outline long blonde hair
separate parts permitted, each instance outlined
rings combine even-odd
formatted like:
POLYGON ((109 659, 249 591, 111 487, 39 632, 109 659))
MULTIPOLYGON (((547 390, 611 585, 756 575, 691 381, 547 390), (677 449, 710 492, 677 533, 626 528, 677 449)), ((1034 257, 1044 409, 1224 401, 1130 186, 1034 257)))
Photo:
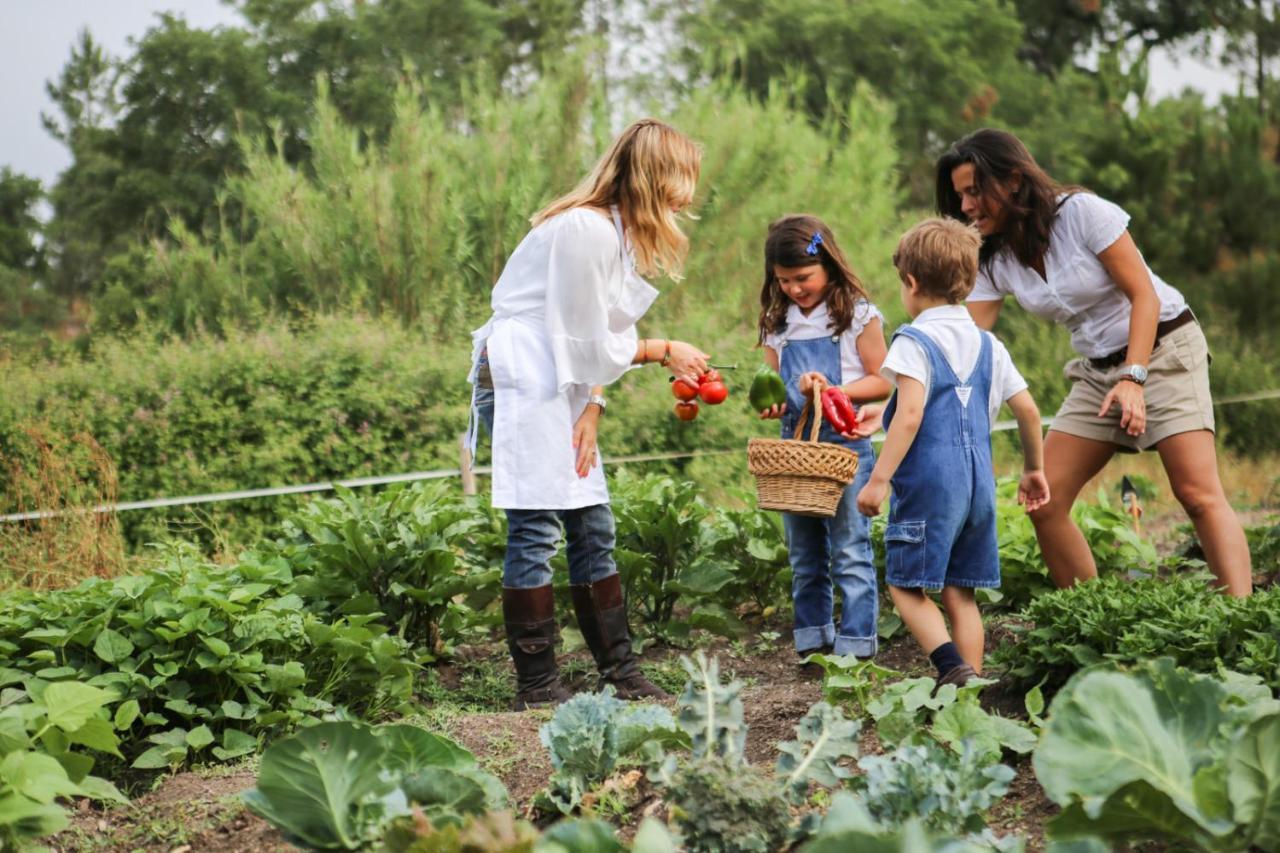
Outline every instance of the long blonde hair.
POLYGON ((702 148, 670 125, 654 119, 641 119, 622 132, 579 185, 538 212, 530 221, 536 226, 553 216, 573 208, 586 206, 606 209, 618 205, 635 256, 637 271, 650 278, 661 273, 675 280, 680 280, 689 242, 678 225, 677 212, 691 204, 700 169, 702 148))

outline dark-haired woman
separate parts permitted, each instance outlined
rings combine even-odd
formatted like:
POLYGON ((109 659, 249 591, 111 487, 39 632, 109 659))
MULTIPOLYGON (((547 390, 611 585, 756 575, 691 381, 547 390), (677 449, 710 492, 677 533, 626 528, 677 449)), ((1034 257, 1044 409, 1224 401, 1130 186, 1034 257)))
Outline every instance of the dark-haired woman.
POLYGON ((1120 207, 1080 188, 1059 186, 1035 161, 1017 136, 986 128, 960 139, 937 161, 936 198, 939 213, 973 223, 983 235, 978 281, 967 302, 978 325, 991 329, 1008 294, 1029 312, 1067 327, 1078 355, 1064 369, 1073 386, 1053 421, 1045 443, 1046 474, 1054 501, 1030 515, 1053 582, 1062 587, 1097 576, 1095 560, 1083 535, 1069 515, 1080 489, 1107 464, 1115 452, 1158 451, 1174 492, 1194 524, 1209 566, 1226 593, 1247 596, 1252 587, 1250 555, 1241 525, 1226 498, 1217 470, 1212 402, 1209 389, 1207 345, 1201 329, 1182 295, 1149 270, 1127 229, 1129 217, 1120 207))

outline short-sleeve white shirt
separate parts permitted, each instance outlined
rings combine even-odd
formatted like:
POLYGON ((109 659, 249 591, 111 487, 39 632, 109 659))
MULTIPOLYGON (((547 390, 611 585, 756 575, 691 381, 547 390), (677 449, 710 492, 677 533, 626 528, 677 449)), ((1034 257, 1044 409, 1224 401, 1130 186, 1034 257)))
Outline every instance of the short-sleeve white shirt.
MULTIPOLYGON (((1003 250, 980 269, 977 282, 967 301, 998 301, 1012 294, 1026 311, 1065 326, 1070 331, 1073 348, 1084 357, 1099 358, 1123 349, 1128 343, 1131 302, 1111 278, 1097 255, 1115 243, 1127 228, 1130 217, 1121 207, 1085 191, 1063 197, 1051 230, 1048 250, 1044 260, 1046 278, 1042 279, 1035 270, 1020 263, 1009 250, 1003 250)), ((1158 277, 1143 261, 1161 304, 1159 319, 1164 322, 1177 316, 1188 306, 1181 293, 1158 277)))
MULTIPOLYGON (((779 333, 766 335, 764 345, 780 353, 786 341, 800 341, 832 336, 830 317, 826 302, 816 305, 806 316, 794 302, 788 308, 785 328, 779 333)), ((866 300, 860 300, 855 304, 850 328, 840 335, 839 347, 842 375, 840 384, 848 384, 866 376, 867 372, 861 360, 856 341, 868 324, 877 319, 883 324, 883 316, 873 304, 866 300)))
MULTIPOLYGON (((947 305, 927 309, 921 312, 910 325, 922 332, 938 346, 957 378, 964 382, 971 376, 980 354, 982 330, 974 323, 967 309, 962 305, 947 305)), ((905 336, 896 336, 891 343, 880 373, 896 387, 899 375, 911 377, 924 384, 926 405, 931 385, 931 370, 928 355, 919 343, 905 336)), ((990 421, 994 422, 1003 403, 1029 386, 1017 370, 1005 346, 992 334, 992 376, 988 404, 990 421)))

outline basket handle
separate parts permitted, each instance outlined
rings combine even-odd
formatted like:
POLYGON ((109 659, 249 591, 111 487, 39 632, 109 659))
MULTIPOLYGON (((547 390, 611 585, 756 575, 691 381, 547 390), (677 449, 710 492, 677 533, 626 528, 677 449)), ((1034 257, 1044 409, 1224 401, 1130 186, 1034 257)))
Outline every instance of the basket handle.
POLYGON ((793 438, 797 440, 803 440, 803 433, 806 422, 812 410, 814 417, 808 441, 816 443, 820 432, 822 419, 822 406, 816 402, 821 392, 821 383, 815 381, 812 394, 806 403, 799 417, 793 438))

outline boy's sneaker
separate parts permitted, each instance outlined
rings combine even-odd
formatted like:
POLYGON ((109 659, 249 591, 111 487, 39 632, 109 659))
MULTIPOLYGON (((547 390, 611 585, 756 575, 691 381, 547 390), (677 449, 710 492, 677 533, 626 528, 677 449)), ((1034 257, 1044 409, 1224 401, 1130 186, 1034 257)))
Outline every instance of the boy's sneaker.
POLYGON ((936 694, 941 687, 948 684, 952 684, 958 687, 962 687, 971 680, 980 677, 971 665, 964 663, 952 668, 945 673, 937 677, 933 694, 936 694))
POLYGON ((820 678, 825 674, 823 669, 817 662, 805 662, 808 657, 815 654, 832 655, 834 652, 834 647, 830 645, 824 645, 819 647, 803 651, 797 653, 800 660, 799 669, 803 676, 814 678, 820 678))

